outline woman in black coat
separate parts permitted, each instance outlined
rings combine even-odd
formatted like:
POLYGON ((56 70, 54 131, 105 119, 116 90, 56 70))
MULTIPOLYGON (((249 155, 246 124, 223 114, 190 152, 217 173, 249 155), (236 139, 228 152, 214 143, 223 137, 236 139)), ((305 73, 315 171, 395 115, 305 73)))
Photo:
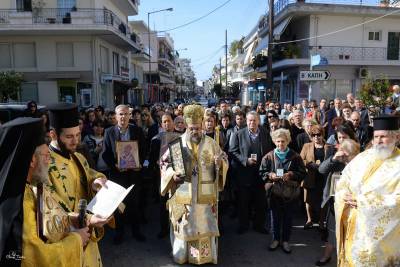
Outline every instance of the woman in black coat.
POLYGON ((277 249, 280 244, 285 253, 291 253, 289 242, 291 232, 293 212, 297 198, 293 197, 289 199, 286 199, 274 194, 275 191, 273 187, 277 187, 281 182, 286 186, 291 185, 299 190, 300 184, 306 174, 306 170, 302 158, 293 150, 287 147, 291 140, 290 131, 285 129, 279 129, 271 133, 272 139, 276 146, 274 150, 268 153, 263 157, 259 171, 259 174, 265 183, 265 188, 267 191, 271 190, 271 199, 270 199, 273 222, 273 240, 269 248, 271 251, 277 249))

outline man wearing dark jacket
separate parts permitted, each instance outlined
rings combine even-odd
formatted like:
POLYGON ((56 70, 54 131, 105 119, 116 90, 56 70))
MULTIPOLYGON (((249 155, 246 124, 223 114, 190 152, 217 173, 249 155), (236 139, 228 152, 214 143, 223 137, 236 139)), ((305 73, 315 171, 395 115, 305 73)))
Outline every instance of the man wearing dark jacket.
POLYGON ((146 150, 144 137, 142 129, 129 123, 129 107, 125 105, 118 105, 115 110, 117 121, 117 125, 108 128, 105 132, 103 148, 103 159, 110 169, 110 175, 109 179, 117 183, 126 188, 133 184, 135 185, 124 201, 126 205, 125 213, 120 214, 117 210, 115 214, 116 222, 116 234, 114 238, 114 243, 119 244, 123 242, 124 232, 124 221, 129 222, 132 228, 132 236, 137 240, 142 242, 145 241, 145 236, 140 232, 139 217, 139 199, 141 187, 141 171, 139 169, 120 169, 118 166, 117 153, 116 146, 118 141, 137 141, 139 159, 140 165, 143 165, 144 159, 146 154, 146 150))
POLYGON ((361 124, 361 120, 359 112, 356 111, 352 112, 351 117, 350 117, 354 127, 356 136, 360 145, 361 152, 362 150, 363 152, 370 141, 371 141, 372 137, 373 131, 372 127, 368 126, 369 125, 363 126, 361 124))
POLYGON ((238 207, 239 223, 238 234, 242 234, 248 230, 249 226, 249 204, 255 208, 255 214, 253 226, 254 230, 261 233, 267 233, 265 227, 266 213, 266 204, 264 184, 258 173, 262 157, 272 149, 272 142, 269 135, 264 128, 259 127, 259 117, 258 113, 254 111, 250 111, 246 117, 247 123, 247 127, 239 130, 231 137, 229 149, 232 159, 232 167, 238 189, 238 207))

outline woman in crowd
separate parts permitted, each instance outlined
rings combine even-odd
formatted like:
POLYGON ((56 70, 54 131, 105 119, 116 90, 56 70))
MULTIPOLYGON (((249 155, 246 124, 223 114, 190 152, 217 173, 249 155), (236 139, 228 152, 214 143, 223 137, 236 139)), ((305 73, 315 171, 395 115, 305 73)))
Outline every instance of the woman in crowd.
POLYGON ((307 119, 303 120, 302 124, 302 128, 306 131, 305 132, 298 134, 295 141, 299 150, 300 151, 301 151, 304 145, 304 144, 309 143, 312 141, 311 132, 311 127, 318 124, 316 120, 309 118, 311 119, 307 119))
POLYGON ((333 155, 329 156, 326 160, 322 162, 318 169, 321 174, 327 177, 323 193, 323 198, 321 208, 326 211, 325 226, 325 233, 323 237, 325 244, 323 255, 315 264, 318 266, 323 266, 329 263, 330 261, 336 245, 335 223, 334 204, 334 187, 337 177, 340 177, 340 173, 345 167, 360 151, 360 145, 354 140, 347 138, 341 138, 337 149, 333 155))
MULTIPOLYGON (((344 121, 343 117, 335 117, 332 122, 332 127, 334 128, 335 132, 339 126, 343 124, 344 121)), ((336 134, 333 134, 327 138, 327 143, 331 145, 335 145, 337 144, 336 139, 336 134)))
POLYGON ((100 120, 96 120, 93 124, 93 133, 95 134, 88 135, 83 139, 83 143, 86 144, 86 145, 89 150, 91 156, 94 161, 96 166, 96 170, 105 173, 107 169, 107 166, 103 160, 101 156, 102 151, 103 147, 104 129, 104 122, 100 120))
POLYGON ((141 115, 142 113, 140 109, 134 109, 132 112, 131 116, 131 120, 133 124, 139 127, 142 127, 142 117, 141 115))
POLYGON ((93 129, 93 124, 96 119, 96 114, 94 110, 95 109, 89 109, 86 111, 85 118, 85 119, 82 131, 82 136, 84 137, 88 135, 92 135, 94 134, 93 129))
POLYGON ((324 137, 324 131, 321 125, 313 125, 310 130, 310 135, 313 142, 304 144, 300 155, 307 169, 307 175, 303 181, 304 197, 305 206, 306 208, 307 220, 304 226, 304 229, 311 229, 313 226, 313 222, 319 221, 320 227, 323 227, 323 218, 320 207, 321 207, 322 195, 324 184, 324 177, 318 172, 319 165, 325 160, 329 145, 325 144, 324 137))
POLYGON ((342 109, 343 117, 345 121, 351 121, 351 115, 352 111, 353 111, 351 106, 347 103, 346 103, 342 105, 342 109))
POLYGON ((282 249, 285 253, 291 253, 291 249, 289 243, 292 224, 292 218, 297 198, 293 193, 293 198, 283 198, 282 196, 275 193, 274 186, 278 187, 280 183, 284 186, 290 186, 293 188, 297 188, 306 174, 306 170, 302 159, 296 152, 288 147, 291 140, 290 131, 285 129, 278 129, 271 134, 272 139, 276 146, 276 148, 265 155, 262 160, 259 172, 259 174, 266 183, 266 191, 271 190, 272 194, 270 199, 273 223, 273 240, 269 247, 271 251, 276 250, 281 243, 282 249))

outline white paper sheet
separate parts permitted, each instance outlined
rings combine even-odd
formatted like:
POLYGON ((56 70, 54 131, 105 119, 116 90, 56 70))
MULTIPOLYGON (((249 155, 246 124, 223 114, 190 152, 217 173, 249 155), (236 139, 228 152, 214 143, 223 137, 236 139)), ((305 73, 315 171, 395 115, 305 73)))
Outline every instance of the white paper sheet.
POLYGON ((110 217, 124 199, 132 189, 134 185, 132 185, 126 189, 118 184, 108 180, 106 183, 107 188, 102 187, 96 195, 88 205, 86 209, 90 211, 94 214, 96 214, 106 218, 110 217))

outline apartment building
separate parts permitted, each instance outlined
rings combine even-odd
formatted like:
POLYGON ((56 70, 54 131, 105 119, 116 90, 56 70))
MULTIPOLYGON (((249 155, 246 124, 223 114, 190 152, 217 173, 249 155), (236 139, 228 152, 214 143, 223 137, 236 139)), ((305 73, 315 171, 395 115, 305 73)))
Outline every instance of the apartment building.
POLYGON ((191 60, 186 58, 177 58, 176 61, 176 80, 179 81, 179 86, 176 86, 176 94, 177 98, 187 98, 194 90, 196 85, 196 81, 195 74, 192 69, 191 66, 191 60))
MULTIPOLYGON (((275 10, 273 63, 274 97, 282 102, 297 102, 301 99, 309 97, 309 88, 311 84, 311 98, 317 99, 324 98, 332 99, 336 97, 344 98, 348 92, 357 93, 366 77, 376 78, 385 77, 393 84, 400 82, 400 50, 399 46, 400 40, 400 14, 395 7, 382 6, 378 3, 353 1, 349 1, 344 4, 337 4, 327 1, 304 1, 278 0, 275 4, 275 10), (327 64, 312 67, 316 70, 322 70, 330 72, 331 76, 325 81, 304 81, 300 79, 300 71, 310 70, 310 56, 319 55, 327 60, 327 64)), ((265 88, 266 84, 260 86, 267 71, 267 66, 263 66, 254 70, 248 69, 247 75, 251 77, 244 92, 243 97, 253 101, 265 100, 265 90, 259 90, 259 87, 265 88)), ((259 54, 266 54, 268 46, 268 19, 266 15, 258 24, 257 36, 254 42, 252 56, 253 58, 259 54)))
POLYGON ((127 17, 138 13, 139 0, 92 0, 88 1, 76 0, 2 0, 0 4, 0 70, 13 70, 23 73, 25 82, 22 86, 21 101, 35 100, 42 104, 47 104, 60 101, 77 103, 82 107, 101 105, 111 108, 116 104, 128 102, 128 92, 132 87, 130 65, 130 54, 141 50, 139 46, 131 32, 127 17))

